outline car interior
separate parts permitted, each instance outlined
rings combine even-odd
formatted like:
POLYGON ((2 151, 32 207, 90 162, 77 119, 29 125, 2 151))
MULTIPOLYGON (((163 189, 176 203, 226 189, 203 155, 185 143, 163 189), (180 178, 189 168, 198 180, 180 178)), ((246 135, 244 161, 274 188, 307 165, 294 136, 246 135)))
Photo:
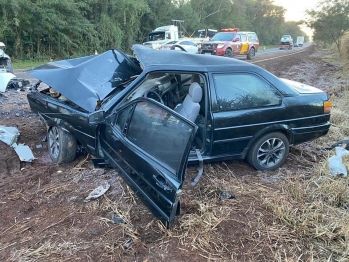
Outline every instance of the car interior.
MULTIPOLYGON (((205 107, 207 98, 205 96, 205 90, 206 88, 203 76, 199 74, 181 73, 158 72, 154 73, 150 73, 133 91, 133 92, 124 99, 124 103, 127 103, 139 97, 147 97, 155 100, 175 111, 187 119, 193 122, 199 127, 194 141, 192 145, 192 150, 200 149, 200 152, 203 148, 205 119, 205 107)), ((75 104, 50 87, 40 91, 43 93, 59 100, 72 106, 77 107, 75 104)))
POLYGON ((184 74, 177 73, 157 72, 149 74, 143 82, 126 98, 125 102, 131 101, 139 97, 145 97, 153 99, 165 105, 178 113, 187 119, 193 122, 198 126, 198 130, 192 149, 197 149, 202 150, 204 138, 205 114, 205 84, 202 75, 196 73, 194 74, 182 73, 184 74))

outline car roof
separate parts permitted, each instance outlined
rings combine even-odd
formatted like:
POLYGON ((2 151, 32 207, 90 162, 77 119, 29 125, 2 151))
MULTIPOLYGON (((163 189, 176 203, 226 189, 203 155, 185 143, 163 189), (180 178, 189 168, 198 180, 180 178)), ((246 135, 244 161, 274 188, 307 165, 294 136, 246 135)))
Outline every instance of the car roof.
POLYGON ((163 50, 159 51, 139 44, 135 44, 137 45, 133 45, 133 50, 143 70, 154 70, 154 67, 159 67, 159 69, 173 70, 177 70, 181 69, 205 72, 219 71, 222 72, 226 71, 230 71, 232 66, 235 67, 246 67, 257 68, 257 66, 251 64, 243 61, 232 58, 222 57, 212 55, 208 56, 209 55, 192 54, 185 52, 174 52, 170 50, 163 50))
POLYGON ((282 94, 289 95, 294 95, 297 93, 281 80, 270 72, 256 65, 237 59, 212 55, 192 54, 185 52, 176 52, 169 50, 157 50, 138 44, 132 46, 134 51, 134 52, 143 70, 144 74, 157 71, 181 71, 206 73, 220 73, 243 72, 255 73, 261 76, 277 87, 282 94))

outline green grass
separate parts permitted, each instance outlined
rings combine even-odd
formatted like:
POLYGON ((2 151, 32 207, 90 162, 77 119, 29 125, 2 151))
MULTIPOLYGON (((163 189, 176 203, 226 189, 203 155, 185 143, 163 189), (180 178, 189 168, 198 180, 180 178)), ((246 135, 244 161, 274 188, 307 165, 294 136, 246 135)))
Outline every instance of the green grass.
POLYGON ((35 61, 12 61, 13 68, 16 70, 17 69, 31 69, 31 68, 39 66, 47 63, 49 61, 43 61, 39 62, 35 61))

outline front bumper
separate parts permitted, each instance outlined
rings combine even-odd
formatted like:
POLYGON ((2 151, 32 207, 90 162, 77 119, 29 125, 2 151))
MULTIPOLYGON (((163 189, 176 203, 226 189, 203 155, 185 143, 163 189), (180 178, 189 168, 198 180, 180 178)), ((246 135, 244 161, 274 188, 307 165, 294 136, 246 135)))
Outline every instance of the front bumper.
POLYGON ((222 49, 208 50, 203 49, 202 51, 201 49, 201 54, 209 55, 213 55, 224 56, 225 52, 226 51, 222 49))

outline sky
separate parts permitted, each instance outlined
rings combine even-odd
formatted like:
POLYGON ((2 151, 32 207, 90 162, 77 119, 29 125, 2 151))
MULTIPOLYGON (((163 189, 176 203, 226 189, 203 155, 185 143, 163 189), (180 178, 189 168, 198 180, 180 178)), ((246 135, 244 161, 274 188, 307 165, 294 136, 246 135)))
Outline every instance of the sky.
MULTIPOLYGON (((319 0, 274 0, 274 4, 279 6, 283 6, 286 9, 285 18, 286 21, 298 21, 303 20, 305 15, 305 11, 308 9, 313 9, 316 7, 319 2, 319 0)), ((301 29, 309 35, 313 35, 310 29, 306 27, 302 26, 301 25, 301 29)))

